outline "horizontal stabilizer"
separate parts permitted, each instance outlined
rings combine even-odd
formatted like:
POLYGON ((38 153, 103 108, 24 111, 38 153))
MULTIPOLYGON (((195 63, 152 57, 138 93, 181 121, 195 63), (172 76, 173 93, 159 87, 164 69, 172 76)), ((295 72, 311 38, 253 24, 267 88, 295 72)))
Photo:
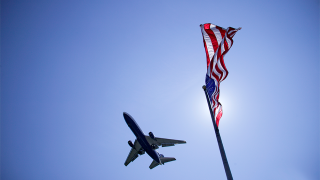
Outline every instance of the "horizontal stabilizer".
POLYGON ((163 165, 164 163, 176 160, 174 157, 160 157, 160 160, 163 165))
MULTIPOLYGON (((173 157, 160 157, 160 160, 162 164, 172 161, 177 160, 173 157)), ((150 166, 148 167, 151 169, 152 169, 157 166, 159 165, 159 163, 153 160, 150 166)))
POLYGON ((154 169, 153 168, 159 165, 159 163, 153 160, 150 166, 149 167, 150 169, 154 169))

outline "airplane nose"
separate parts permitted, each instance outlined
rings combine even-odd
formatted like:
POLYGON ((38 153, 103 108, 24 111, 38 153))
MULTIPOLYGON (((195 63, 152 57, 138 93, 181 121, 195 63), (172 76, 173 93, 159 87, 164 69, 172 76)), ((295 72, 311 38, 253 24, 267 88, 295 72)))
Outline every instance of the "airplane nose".
POLYGON ((126 118, 128 117, 128 113, 124 112, 123 113, 123 117, 126 118))
POLYGON ((125 112, 123 112, 123 116, 126 120, 129 116, 129 114, 125 112))
POLYGON ((124 112, 123 111, 123 116, 125 120, 128 124, 131 124, 132 119, 130 115, 128 113, 124 112))

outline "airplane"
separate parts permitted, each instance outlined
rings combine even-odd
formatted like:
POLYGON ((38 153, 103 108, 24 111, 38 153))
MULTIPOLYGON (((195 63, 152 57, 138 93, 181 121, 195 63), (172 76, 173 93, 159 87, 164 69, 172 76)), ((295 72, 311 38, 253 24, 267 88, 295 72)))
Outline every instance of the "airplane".
POLYGON ((144 134, 132 116, 125 112, 123 112, 123 114, 125 121, 136 137, 136 139, 134 143, 130 140, 129 139, 128 143, 131 148, 131 150, 124 164, 126 166, 131 162, 133 162, 139 155, 143 155, 146 152, 153 160, 149 167, 151 169, 159 165, 163 165, 168 162, 176 160, 174 157, 164 157, 164 155, 163 154, 159 154, 155 149, 159 149, 159 146, 165 147, 169 146, 173 146, 176 144, 183 144, 187 142, 182 140, 167 139, 163 138, 155 137, 152 132, 149 132, 149 136, 145 135, 144 134))

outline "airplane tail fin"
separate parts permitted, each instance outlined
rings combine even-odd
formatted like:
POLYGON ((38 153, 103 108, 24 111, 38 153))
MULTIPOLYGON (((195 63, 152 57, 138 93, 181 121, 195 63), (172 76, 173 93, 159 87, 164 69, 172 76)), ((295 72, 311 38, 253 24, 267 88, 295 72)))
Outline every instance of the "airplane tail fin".
MULTIPOLYGON (((162 164, 172 161, 177 160, 173 157, 160 157, 160 160, 162 164)), ((149 167, 151 169, 152 169, 157 166, 159 165, 159 163, 153 160, 153 161, 149 167)))

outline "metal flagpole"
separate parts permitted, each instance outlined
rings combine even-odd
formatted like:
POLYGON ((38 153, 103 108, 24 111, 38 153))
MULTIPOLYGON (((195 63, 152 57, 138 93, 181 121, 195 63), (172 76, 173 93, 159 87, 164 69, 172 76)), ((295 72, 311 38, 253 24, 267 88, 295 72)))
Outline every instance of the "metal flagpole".
POLYGON ((215 131, 216 136, 218 143, 224 167, 226 174, 228 180, 233 180, 233 179, 229 165, 227 159, 222 142, 218 127, 217 127, 214 116, 209 100, 205 84, 203 87, 202 85, 203 90, 204 90, 207 101, 211 116, 213 124, 215 131))

